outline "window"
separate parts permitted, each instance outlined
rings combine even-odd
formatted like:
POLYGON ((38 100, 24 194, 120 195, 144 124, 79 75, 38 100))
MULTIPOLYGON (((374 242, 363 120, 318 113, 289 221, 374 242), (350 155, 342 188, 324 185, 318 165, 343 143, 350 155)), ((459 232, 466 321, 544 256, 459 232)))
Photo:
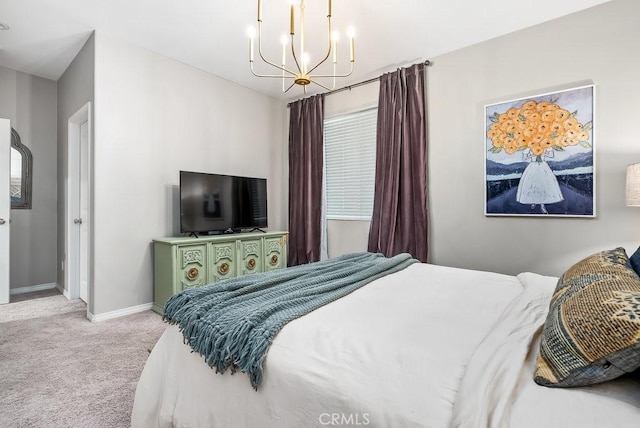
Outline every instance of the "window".
POLYGON ((372 215, 375 177, 376 130, 377 116, 377 108, 374 108, 325 119, 324 124, 326 194, 327 218, 332 219, 361 220, 370 220, 372 215))

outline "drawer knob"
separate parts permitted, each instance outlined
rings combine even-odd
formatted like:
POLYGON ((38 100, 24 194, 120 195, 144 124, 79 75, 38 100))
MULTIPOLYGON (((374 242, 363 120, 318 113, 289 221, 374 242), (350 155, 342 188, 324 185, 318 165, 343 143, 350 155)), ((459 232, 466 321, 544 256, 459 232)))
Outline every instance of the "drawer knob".
POLYGON ((224 274, 228 273, 229 269, 229 264, 227 263, 222 263, 219 268, 219 272, 222 274, 224 274))
POLYGON ((191 280, 193 280, 197 278, 199 274, 199 272, 197 268, 192 268, 188 270, 187 274, 187 278, 191 280))
POLYGON ((254 269, 256 265, 256 263, 255 259, 250 259, 247 263, 247 267, 250 269, 254 269))
POLYGON ((275 255, 272 255, 270 259, 270 263, 273 265, 276 265, 278 262, 278 255, 274 254, 275 255))

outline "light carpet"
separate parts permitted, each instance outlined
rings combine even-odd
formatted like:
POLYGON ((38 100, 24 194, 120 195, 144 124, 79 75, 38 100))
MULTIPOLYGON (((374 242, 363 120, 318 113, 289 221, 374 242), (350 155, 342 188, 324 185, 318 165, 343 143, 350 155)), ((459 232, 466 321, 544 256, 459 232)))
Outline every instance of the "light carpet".
POLYGON ((150 351, 166 327, 159 315, 150 311, 92 324, 86 317, 86 306, 79 300, 69 301, 61 295, 0 306, 0 427, 7 427, 129 427, 136 385, 150 351))

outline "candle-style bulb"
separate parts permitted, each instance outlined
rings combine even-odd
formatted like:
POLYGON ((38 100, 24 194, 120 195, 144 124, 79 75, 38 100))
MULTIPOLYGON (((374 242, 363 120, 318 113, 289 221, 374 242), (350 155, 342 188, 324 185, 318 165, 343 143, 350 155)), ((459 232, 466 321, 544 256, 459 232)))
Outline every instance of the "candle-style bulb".
POLYGON ((348 31, 349 36, 350 40, 350 62, 354 62, 354 45, 355 29, 352 27, 350 27, 348 31))
POLYGON ((250 62, 254 62, 254 44, 255 30, 252 26, 247 29, 247 36, 248 34, 250 44, 249 45, 250 62))
POLYGON ((339 34, 336 30, 332 35, 332 40, 333 48, 332 46, 333 54, 333 62, 334 64, 337 63, 337 49, 339 37, 339 34))
POLYGON ((295 22, 294 13, 295 15, 294 9, 294 5, 292 1, 290 9, 290 34, 293 35, 295 34, 295 22))

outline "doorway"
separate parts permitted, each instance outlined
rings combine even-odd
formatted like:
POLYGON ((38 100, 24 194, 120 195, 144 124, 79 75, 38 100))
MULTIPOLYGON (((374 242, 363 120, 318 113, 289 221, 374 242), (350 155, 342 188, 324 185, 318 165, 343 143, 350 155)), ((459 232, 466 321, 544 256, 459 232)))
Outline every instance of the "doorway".
POLYGON ((87 103, 68 119, 67 187, 66 192, 65 226, 66 231, 65 242, 65 259, 63 263, 66 297, 71 300, 79 298, 87 303, 87 317, 90 318, 92 293, 90 252, 91 244, 91 173, 90 164, 92 144, 91 137, 91 103, 87 103))

